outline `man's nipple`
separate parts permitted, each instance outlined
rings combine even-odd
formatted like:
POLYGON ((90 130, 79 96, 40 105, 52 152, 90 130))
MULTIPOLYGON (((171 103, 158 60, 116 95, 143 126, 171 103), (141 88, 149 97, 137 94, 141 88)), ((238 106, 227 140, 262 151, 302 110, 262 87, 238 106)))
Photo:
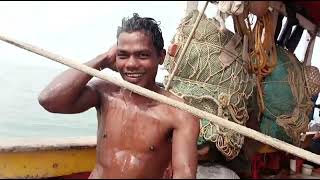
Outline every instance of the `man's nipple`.
POLYGON ((154 150, 155 152, 155 146, 151 145, 149 148, 149 150, 153 152, 154 150))

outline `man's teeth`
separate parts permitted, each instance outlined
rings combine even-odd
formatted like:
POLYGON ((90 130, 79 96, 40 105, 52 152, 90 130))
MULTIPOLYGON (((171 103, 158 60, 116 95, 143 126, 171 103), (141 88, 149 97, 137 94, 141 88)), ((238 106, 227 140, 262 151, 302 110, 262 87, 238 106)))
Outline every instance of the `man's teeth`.
POLYGON ((140 73, 127 73, 125 74, 129 77, 136 78, 142 77, 142 74, 140 73))

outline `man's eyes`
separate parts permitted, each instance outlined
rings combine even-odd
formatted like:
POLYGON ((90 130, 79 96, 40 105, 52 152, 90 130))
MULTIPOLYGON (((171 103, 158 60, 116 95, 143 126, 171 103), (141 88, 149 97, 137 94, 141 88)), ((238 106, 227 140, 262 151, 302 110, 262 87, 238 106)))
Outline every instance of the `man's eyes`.
MULTIPOLYGON (((150 57, 150 54, 146 53, 139 53, 135 55, 133 55, 137 58, 142 59, 146 59, 150 57)), ((117 57, 120 59, 125 59, 129 58, 129 55, 128 54, 124 54, 120 53, 116 55, 118 56, 117 57)))
POLYGON ((119 54, 117 55, 119 59, 126 59, 128 56, 124 54, 119 54))
POLYGON ((138 56, 143 59, 145 58, 148 58, 150 55, 146 53, 142 53, 138 56))

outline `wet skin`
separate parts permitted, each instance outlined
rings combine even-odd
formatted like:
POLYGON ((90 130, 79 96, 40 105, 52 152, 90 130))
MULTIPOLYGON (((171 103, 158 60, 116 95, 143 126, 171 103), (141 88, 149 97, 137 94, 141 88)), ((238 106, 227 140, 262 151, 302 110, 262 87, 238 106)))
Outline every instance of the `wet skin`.
MULTIPOLYGON (((188 113, 139 95, 101 80, 94 79, 90 76, 77 70, 69 69, 58 76, 42 91, 39 97, 40 104, 50 112, 59 113, 80 113, 94 106, 97 110, 98 125, 97 140, 97 153, 96 166, 89 178, 160 178, 169 173, 166 169, 171 165, 172 178, 195 178, 197 166, 197 148, 196 143, 199 131, 199 122, 197 118, 188 113)), ((107 52, 86 63, 86 65, 98 69, 110 68, 118 71, 124 80, 180 101, 183 101, 157 86, 155 81, 158 65, 162 63, 165 55, 165 51, 158 53, 154 47, 151 38, 141 30, 130 33, 123 32, 119 35, 117 47, 113 47, 107 52)))

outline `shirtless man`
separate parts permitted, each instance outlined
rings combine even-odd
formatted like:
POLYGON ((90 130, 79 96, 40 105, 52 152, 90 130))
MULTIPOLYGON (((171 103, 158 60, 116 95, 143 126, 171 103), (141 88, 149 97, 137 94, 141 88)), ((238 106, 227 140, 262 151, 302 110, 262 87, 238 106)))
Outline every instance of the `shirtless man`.
MULTIPOLYGON (((83 112, 92 107, 96 107, 98 120, 97 147, 97 154, 96 165, 89 178, 162 178, 169 168, 173 178, 196 178, 197 164, 197 139, 199 132, 199 120, 191 114, 167 105, 139 95, 120 87, 114 85, 102 80, 96 79, 91 80, 92 76, 74 69, 68 69, 53 80, 39 95, 39 102, 48 112, 70 114, 83 112)), ((166 51, 164 49, 162 34, 155 20, 151 18, 141 18, 135 13, 132 18, 123 20, 117 34, 117 45, 113 47, 107 52, 84 64, 99 70, 106 68, 114 69, 119 72, 124 80, 177 100, 181 100, 158 86, 155 82, 158 66, 163 63, 166 51)))

